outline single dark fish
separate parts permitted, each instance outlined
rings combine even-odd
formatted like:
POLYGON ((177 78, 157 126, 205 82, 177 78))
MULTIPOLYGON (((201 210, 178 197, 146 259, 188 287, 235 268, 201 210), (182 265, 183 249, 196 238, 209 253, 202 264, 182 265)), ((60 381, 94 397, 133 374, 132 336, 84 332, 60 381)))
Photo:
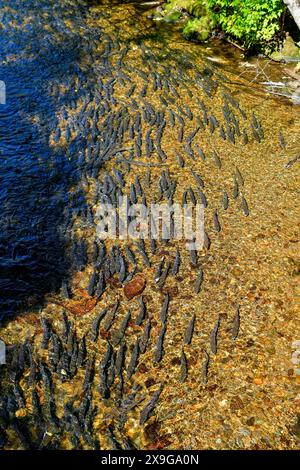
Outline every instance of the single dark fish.
POLYGON ((53 385, 51 373, 46 364, 40 359, 39 362, 39 367, 43 384, 44 393, 45 395, 49 395, 51 394, 53 385))
POLYGON ((181 143, 183 142, 184 129, 183 126, 181 126, 179 127, 178 136, 178 142, 181 143))
POLYGON ((175 126, 175 116, 173 111, 169 108, 168 109, 169 119, 169 123, 172 128, 175 126))
POLYGON ((246 145, 249 143, 249 139, 248 134, 246 130, 247 129, 243 129, 243 144, 246 145))
POLYGON ((171 275, 176 276, 178 274, 181 262, 180 252, 178 248, 177 248, 176 252, 176 256, 174 262, 174 263, 171 269, 171 275))
POLYGON ((57 367, 57 371, 60 375, 62 377, 60 377, 63 382, 67 380, 71 376, 70 369, 70 361, 71 357, 67 350, 63 350, 61 355, 59 363, 57 367))
POLYGON ((193 150, 191 146, 191 144, 185 144, 184 147, 184 149, 187 154, 192 160, 196 160, 195 157, 194 151, 193 150))
POLYGON ((279 130, 278 135, 279 143, 281 148, 284 149, 286 148, 286 144, 285 139, 281 130, 279 130))
POLYGON ((239 169, 236 166, 236 178, 240 186, 244 186, 244 179, 239 169))
POLYGON ((238 305, 237 310, 235 316, 232 323, 232 328, 231 332, 232 338, 234 341, 238 336, 240 328, 240 308, 238 305))
POLYGON ((74 341, 69 364, 69 370, 71 378, 72 376, 73 378, 77 371, 78 350, 78 343, 75 339, 74 341))
POLYGON ((160 278, 163 271, 165 258, 163 257, 160 262, 156 269, 154 279, 156 283, 158 282, 160 278))
POLYGON ((221 160, 217 152, 215 151, 213 151, 213 155, 215 163, 217 167, 217 168, 221 169, 222 165, 221 160))
POLYGON ((183 346, 182 348, 181 357, 181 363, 180 376, 179 380, 183 383, 187 379, 188 373, 188 363, 184 350, 183 346))
POLYGON ((114 351, 112 346, 108 340, 107 345, 107 349, 104 356, 103 360, 101 361, 100 368, 100 383, 99 390, 102 397, 103 398, 108 398, 110 394, 109 392, 108 375, 108 369, 111 363, 114 351))
POLYGON ((137 197, 136 192, 135 185, 132 183, 130 187, 130 200, 132 204, 136 204, 137 202, 137 197))
POLYGON ((127 327, 131 317, 131 312, 129 311, 123 320, 119 328, 119 329, 115 334, 113 338, 113 342, 114 346, 116 346, 120 343, 123 338, 127 327))
POLYGON ((97 299, 100 299, 105 290, 105 277, 103 271, 101 271, 99 275, 98 283, 96 288, 95 290, 95 294, 97 299))
POLYGON ((120 252, 118 257, 119 261, 119 271, 118 269, 119 275, 119 279, 122 284, 123 284, 126 278, 127 273, 127 269, 126 266, 125 261, 122 254, 120 252))
POLYGON ((189 344, 191 343, 192 338, 194 330, 195 321, 196 317, 194 313, 185 332, 184 339, 184 343, 188 345, 189 344))
POLYGON ((210 249, 211 243, 210 239, 206 231, 204 231, 204 248, 208 250, 210 249))
POLYGON ((197 205, 195 204, 197 203, 195 195, 192 189, 193 188, 188 188, 188 193, 190 197, 191 202, 193 205, 197 205))
POLYGON ((116 377, 116 373, 115 366, 116 354, 114 350, 113 352, 109 368, 107 371, 107 383, 108 389, 113 385, 116 377))
POLYGON ((166 294, 163 303, 160 314, 160 318, 163 325, 166 323, 168 314, 170 299, 169 294, 166 294))
POLYGON ((141 412, 140 417, 140 424, 141 426, 145 424, 146 420, 147 421, 155 407, 158 400, 161 394, 163 388, 162 385, 161 385, 157 391, 153 394, 151 398, 147 403, 141 412))
POLYGON ((21 346, 19 350, 18 359, 18 366, 20 370, 23 370, 25 365, 25 362, 27 362, 28 352, 29 354, 29 348, 31 347, 30 340, 30 333, 28 330, 25 340, 21 346))
POLYGON ((111 447, 110 450, 113 450, 118 451, 123 450, 123 449, 116 436, 114 432, 114 429, 112 425, 109 425, 107 429, 106 435, 111 447))
POLYGON ((249 209, 248 204, 244 196, 242 194, 241 196, 241 207, 243 211, 245 216, 249 216, 250 212, 249 209))
POLYGON ((139 347, 139 341, 137 340, 135 344, 132 352, 131 357, 129 364, 127 368, 127 379, 130 379, 135 371, 136 367, 138 363, 139 355, 140 352, 139 347))
POLYGON ((87 291, 89 296, 92 297, 94 294, 96 286, 97 280, 97 272, 98 271, 94 270, 88 285, 87 291))
POLYGON ((104 328, 105 332, 108 332, 110 329, 114 321, 116 313, 118 309, 119 305, 119 301, 117 301, 111 312, 107 318, 107 320, 105 323, 104 328))
POLYGON ((74 331, 74 326, 73 322, 70 322, 69 327, 68 335, 66 343, 66 349, 69 355, 70 353, 71 355, 72 351, 74 342, 76 339, 76 334, 74 331))
POLYGON ((261 143, 261 136, 257 129, 254 126, 252 122, 250 125, 252 130, 252 134, 255 140, 259 143, 261 143))
POLYGON ((126 93, 126 95, 129 99, 134 92, 136 87, 136 84, 133 84, 126 93))
POLYGON ((202 379, 204 384, 206 384, 207 383, 208 373, 210 358, 209 353, 208 355, 207 351, 204 351, 205 357, 205 358, 202 365, 202 379))
POLYGON ((181 155, 180 156, 177 152, 176 155, 175 155, 178 162, 180 168, 184 168, 185 164, 184 160, 181 155))
POLYGON ((138 316, 136 320, 136 325, 139 326, 141 325, 144 320, 146 316, 146 305, 143 299, 143 297, 141 297, 139 301, 140 305, 140 310, 138 316))
POLYGON ((87 360, 87 362, 85 371, 85 375, 83 385, 83 390, 85 391, 89 389, 93 381, 95 372, 95 360, 94 355, 87 360))
POLYGON ((202 148, 201 149, 197 143, 195 146, 195 148, 202 161, 205 161, 206 159, 204 152, 202 148))
POLYGON ((187 143, 191 143, 194 138, 198 132, 201 128, 201 126, 198 126, 195 130, 190 133, 186 140, 187 143))
POLYGON ((148 89, 147 85, 144 85, 140 92, 140 97, 142 98, 146 96, 147 94, 147 87, 148 89))
POLYGON ((181 205, 184 206, 188 204, 188 200, 187 198, 188 192, 189 191, 185 190, 182 195, 182 198, 181 205))
POLYGON ((164 106, 168 107, 168 103, 162 95, 159 95, 160 100, 164 106))
POLYGON ((77 362, 76 364, 77 368, 81 367, 85 362, 87 355, 86 343, 85 334, 80 340, 78 345, 78 349, 77 362))
POLYGON ((157 243, 155 239, 153 238, 151 238, 150 243, 150 249, 152 254, 155 254, 157 250, 157 243))
POLYGON ((134 254, 131 249, 130 249, 127 245, 125 249, 126 253, 126 254, 130 262, 135 265, 136 264, 136 260, 134 254))
POLYGON ((92 323, 91 330, 91 338, 93 342, 97 341, 99 333, 99 327, 102 320, 106 315, 107 314, 109 309, 108 308, 104 308, 106 309, 101 310, 95 318, 92 323))
POLYGON ((202 286, 204 273, 203 272, 202 268, 200 267, 195 283, 194 290, 196 294, 199 294, 200 291, 202 286))
POLYGON ((170 270, 171 266, 171 262, 169 260, 168 262, 160 277, 157 281, 157 285, 158 285, 160 289, 162 289, 164 285, 170 270))
POLYGON ((219 222, 217 210, 216 209, 213 215, 213 220, 215 231, 219 233, 221 231, 221 227, 219 222))
POLYGON ((217 322, 216 322, 214 327, 210 335, 210 344, 211 352, 214 354, 218 353, 217 352, 217 336, 219 328, 220 323, 220 319, 218 318, 217 322))
POLYGON ((50 340, 51 334, 51 326, 50 322, 46 319, 42 317, 40 321, 43 329, 43 336, 41 344, 41 348, 45 350, 48 346, 50 340))
POLYGON ((300 154, 298 155, 283 166, 285 167, 283 168, 287 169, 291 168, 296 162, 300 160, 300 154))
POLYGON ((113 169, 115 177, 119 186, 123 188, 125 186, 125 182, 123 173, 117 169, 115 168, 113 169))
POLYGON ((192 169, 191 170, 192 174, 200 187, 204 188, 204 182, 200 176, 192 169))
POLYGON ((54 142, 57 143, 59 142, 61 135, 61 131, 60 127, 58 127, 55 133, 54 138, 54 142))
POLYGON ((233 198, 236 199, 237 199, 237 198, 239 195, 239 186, 237 181, 235 177, 234 178, 233 194, 232 192, 233 196, 233 198))
POLYGON ((37 365, 33 357, 32 350, 31 348, 29 351, 30 373, 29 371, 28 382, 29 387, 35 385, 38 377, 38 370, 37 365))
POLYGON ((135 244, 137 248, 139 253, 141 256, 146 267, 151 267, 151 263, 149 258, 145 250, 145 248, 141 242, 136 242, 135 244))
POLYGON ((124 339, 123 339, 120 344, 116 357, 115 364, 115 371, 117 376, 119 376, 121 374, 122 370, 123 366, 124 368, 126 349, 126 343, 124 339))
POLYGON ((42 411, 40 399, 38 394, 36 390, 34 388, 31 393, 31 399, 33 410, 33 416, 35 420, 37 416, 40 421, 42 415, 42 411))
POLYGON ((220 137, 224 140, 226 140, 226 133, 224 128, 223 125, 220 127, 220 137))
POLYGON ((150 337, 151 329, 151 322, 149 318, 145 325, 143 335, 140 339, 140 350, 141 354, 144 354, 147 348, 150 337))
POLYGON ((208 204, 207 199, 205 195, 199 187, 197 187, 197 190, 200 197, 201 202, 205 209, 206 207, 207 209, 208 204))
POLYGON ((234 129, 232 129, 232 128, 228 122, 226 122, 226 134, 228 138, 232 144, 235 144, 235 138, 234 129))
POLYGON ((223 193, 222 201, 224 210, 227 210, 229 205, 229 198, 226 190, 224 188, 223 193))
POLYGON ((196 267, 198 263, 198 261, 197 250, 193 249, 190 249, 189 252, 190 258, 190 262, 193 267, 196 267))
POLYGON ((16 401, 19 408, 21 409, 26 407, 24 395, 22 390, 20 386, 17 382, 14 382, 13 387, 13 391, 14 397, 16 401))
POLYGON ((185 107, 185 112, 186 116, 190 119, 188 120, 193 120, 193 115, 191 110, 188 105, 183 106, 185 107))
POLYGON ((252 127, 254 137, 259 143, 263 138, 264 140, 264 133, 260 123, 253 111, 252 116, 252 120, 251 127, 252 127), (254 134, 258 134, 256 135, 254 135, 254 134))
POLYGON ((62 282, 61 290, 61 294, 64 299, 70 299, 70 296, 67 282, 65 281, 62 282))
POLYGON ((136 193, 140 198, 143 194, 143 191, 139 178, 138 174, 135 179, 135 185, 136 193))
POLYGON ((80 424, 84 426, 84 423, 85 419, 87 416, 92 405, 92 397, 91 390, 88 390, 86 394, 85 393, 80 404, 78 408, 78 416, 80 424))
POLYGON ((159 333, 154 356, 154 362, 158 363, 162 360, 164 353, 163 348, 163 344, 166 331, 166 322, 161 329, 159 333))
POLYGON ((57 334, 53 332, 51 336, 51 347, 48 354, 48 358, 49 364, 54 371, 57 367, 61 357, 63 349, 60 339, 57 334))

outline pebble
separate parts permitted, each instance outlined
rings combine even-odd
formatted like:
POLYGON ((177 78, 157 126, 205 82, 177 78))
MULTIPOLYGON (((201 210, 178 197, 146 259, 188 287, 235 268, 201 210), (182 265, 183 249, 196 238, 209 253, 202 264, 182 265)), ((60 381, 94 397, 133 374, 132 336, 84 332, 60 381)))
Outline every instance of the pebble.
POLYGON ((146 286, 146 280, 140 275, 136 275, 131 281, 125 284, 124 289, 124 293, 127 299, 130 300, 134 298, 136 296, 141 294, 144 290, 146 286))

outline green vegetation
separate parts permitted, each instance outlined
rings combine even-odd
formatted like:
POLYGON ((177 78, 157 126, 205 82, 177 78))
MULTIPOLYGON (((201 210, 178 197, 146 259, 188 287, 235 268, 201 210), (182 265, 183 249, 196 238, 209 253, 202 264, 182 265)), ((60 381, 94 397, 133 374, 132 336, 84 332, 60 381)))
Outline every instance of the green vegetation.
POLYGON ((211 10, 212 14, 224 32, 242 41, 246 48, 259 47, 264 47, 272 43, 281 29, 281 20, 285 7, 284 3, 280 0, 253 0, 249 1, 237 0, 230 1, 226 0, 207 0, 208 5, 211 10))
POLYGON ((165 18, 170 21, 186 17, 183 28, 183 33, 185 37, 191 39, 206 40, 214 29, 218 29, 224 32, 229 39, 237 41, 247 49, 269 51, 276 48, 282 36, 281 34, 284 14, 286 12, 286 8, 282 0, 168 0, 165 6, 165 18))

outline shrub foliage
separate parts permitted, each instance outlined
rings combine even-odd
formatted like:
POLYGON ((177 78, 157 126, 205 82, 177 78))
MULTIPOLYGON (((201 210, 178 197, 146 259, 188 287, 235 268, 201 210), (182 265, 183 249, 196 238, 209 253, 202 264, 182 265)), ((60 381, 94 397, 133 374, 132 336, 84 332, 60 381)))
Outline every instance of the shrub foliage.
POLYGON ((278 39, 282 21, 281 20, 286 7, 282 0, 168 0, 166 8, 167 15, 172 15, 172 13, 187 12, 190 16, 184 27, 183 32, 186 37, 198 36, 199 39, 206 39, 210 30, 215 27, 217 27, 226 33, 229 37, 239 40, 247 49, 266 49, 274 47, 278 39), (201 34, 205 29, 205 34, 201 34))

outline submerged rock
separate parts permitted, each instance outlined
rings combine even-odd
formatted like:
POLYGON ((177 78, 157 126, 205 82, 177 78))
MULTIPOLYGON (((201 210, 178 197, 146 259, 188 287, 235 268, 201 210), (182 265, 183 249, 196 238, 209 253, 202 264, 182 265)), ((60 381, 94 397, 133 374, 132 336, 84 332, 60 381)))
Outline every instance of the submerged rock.
POLYGON ((136 296, 141 294, 144 290, 146 286, 146 280, 140 275, 136 275, 131 281, 125 284, 124 289, 124 293, 127 299, 130 300, 136 296))

